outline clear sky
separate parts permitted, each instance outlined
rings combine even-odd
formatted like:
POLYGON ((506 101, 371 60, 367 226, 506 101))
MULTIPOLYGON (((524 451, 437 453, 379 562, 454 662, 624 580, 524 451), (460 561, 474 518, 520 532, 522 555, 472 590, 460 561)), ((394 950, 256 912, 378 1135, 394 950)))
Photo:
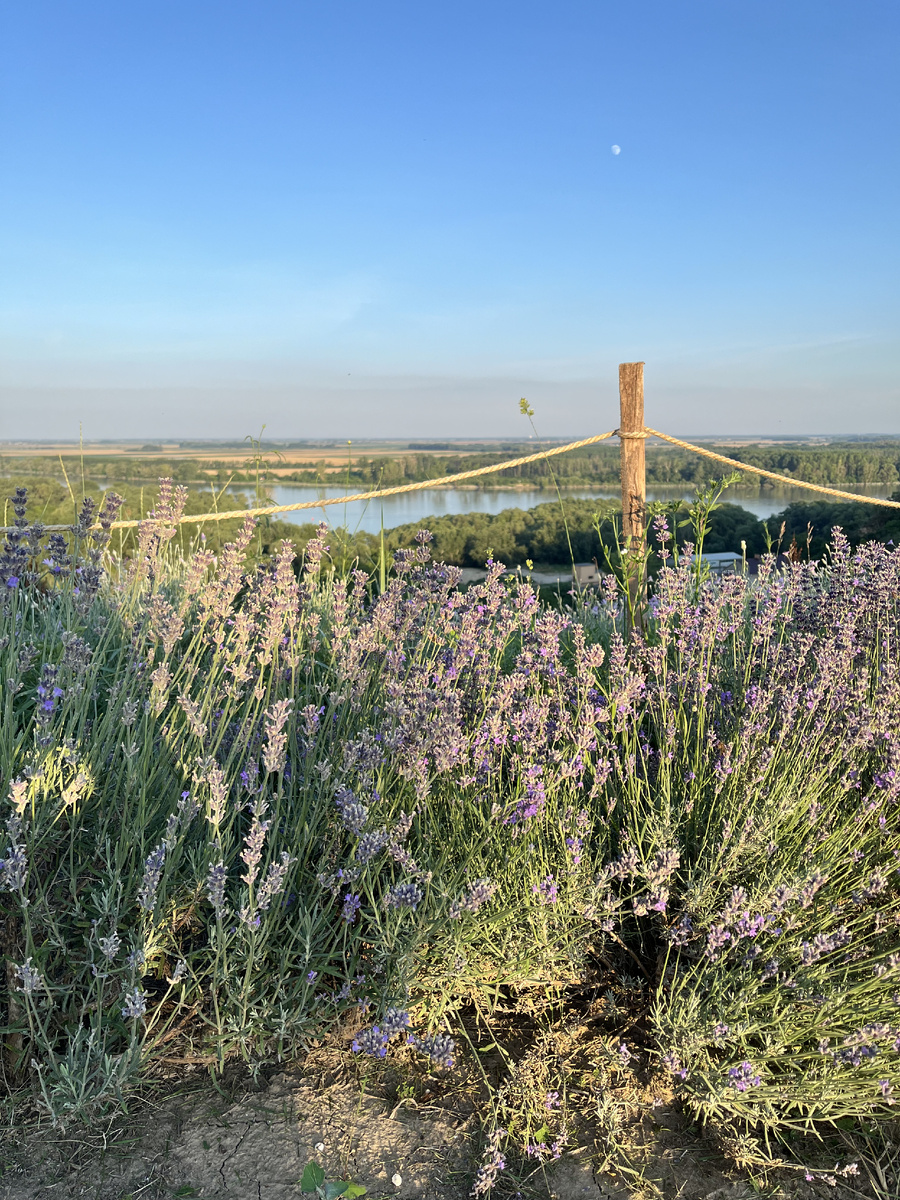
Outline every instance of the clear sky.
POLYGON ((0 31, 0 438, 108 437, 242 437, 265 424, 272 437, 526 436, 517 400, 528 395, 546 436, 581 435, 615 427, 618 361, 645 359, 647 422, 676 433, 900 433, 900 187, 900 4, 893 0, 362 0, 28 0, 3 6, 0 31))

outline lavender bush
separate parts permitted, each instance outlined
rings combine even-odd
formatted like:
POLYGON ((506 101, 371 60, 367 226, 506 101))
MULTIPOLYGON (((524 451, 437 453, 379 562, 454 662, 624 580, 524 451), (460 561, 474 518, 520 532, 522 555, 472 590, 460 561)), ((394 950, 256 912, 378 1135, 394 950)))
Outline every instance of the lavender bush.
POLYGON ((169 547, 185 494, 164 483, 156 510, 139 531, 137 556, 99 576, 105 534, 88 535, 89 513, 75 539, 47 556, 26 518, 7 544, 2 614, 5 691, 2 766, 9 803, 2 883, 16 938, 9 962, 23 973, 8 1002, 26 1037, 16 1068, 35 1062, 46 1104, 60 1116, 90 1099, 88 1083, 73 1087, 67 1055, 76 1042, 96 1099, 121 1094, 122 1076, 183 1030, 220 1064, 237 1049, 250 1059, 287 1053, 327 1019, 354 1004, 379 1011, 395 1003, 414 1009, 423 1025, 409 1032, 417 1048, 444 1065, 453 1060, 452 1040, 437 1027, 461 1002, 523 980, 574 980, 589 921, 582 914, 593 889, 588 816, 570 749, 590 742, 590 724, 576 728, 592 684, 561 665, 562 616, 543 613, 525 584, 509 592, 495 563, 485 585, 465 595, 456 590, 458 571, 429 565, 426 534, 416 552, 398 556, 394 580, 373 604, 363 572, 341 580, 323 572, 324 541, 311 543, 298 580, 289 543, 272 563, 247 567, 252 522, 217 561, 201 548, 186 561, 169 547))
POLYGON ((787 573, 765 573, 756 587, 735 576, 692 596, 681 568, 661 572, 652 637, 631 647, 627 658, 640 682, 640 717, 622 727, 619 743, 634 768, 621 780, 619 820, 627 878, 647 889, 629 902, 639 921, 652 923, 658 951, 655 1020, 661 1058, 690 1104, 703 1116, 738 1118, 773 1129, 888 1111, 900 1080, 900 680, 898 674, 900 552, 876 543, 852 552, 837 532, 828 564, 795 564, 787 573), (661 854, 678 863, 674 878, 662 879, 661 854))
POLYGON ((636 959, 652 985, 655 1058, 688 1104, 705 1117, 779 1128, 889 1109, 900 1084, 898 595, 900 553, 875 544, 852 554, 837 535, 829 562, 710 582, 684 559, 659 571, 644 636, 625 640, 615 586, 566 610, 541 608, 530 586, 491 560, 484 583, 461 592, 458 569, 432 563, 424 532, 377 597, 367 574, 330 572, 324 528, 308 547, 298 576, 289 542, 268 562, 247 561, 253 523, 217 557, 199 547, 186 558, 171 545, 185 493, 166 482, 128 563, 110 557, 105 540, 116 502, 108 500, 96 535, 87 512, 71 537, 46 546, 16 497, 18 523, 0 563, 0 669, 4 685, 0 754, 8 841, 0 872, 8 923, 9 1068, 31 1075, 45 1106, 58 1119, 123 1095, 145 1062, 180 1040, 221 1066, 227 1055, 288 1055, 333 1017, 356 1005, 364 1017, 354 1048, 378 1056, 407 1043, 446 1070, 454 1064, 453 1021, 472 1002, 487 1012, 504 990, 565 989, 598 951, 633 973, 636 959))

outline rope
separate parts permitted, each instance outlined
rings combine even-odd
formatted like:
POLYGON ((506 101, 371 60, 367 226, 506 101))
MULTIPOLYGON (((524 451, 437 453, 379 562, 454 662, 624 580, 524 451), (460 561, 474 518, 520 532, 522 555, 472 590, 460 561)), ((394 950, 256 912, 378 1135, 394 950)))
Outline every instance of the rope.
MULTIPOLYGON (((645 426, 642 431, 623 431, 619 429, 515 459, 443 477, 369 492, 284 505, 182 516, 178 524, 192 524, 230 519, 244 519, 333 505, 359 502, 432 488, 494 473, 561 454, 606 440, 615 436, 624 440, 654 437, 742 471, 748 471, 775 481, 852 501, 900 509, 900 502, 854 494, 813 484, 746 464, 645 426)), ((139 520, 116 521, 111 524, 110 529, 136 528, 152 517, 139 520)), ((72 531, 72 525, 52 525, 42 527, 48 532, 72 531)), ((14 532, 16 527, 0 527, 0 532, 14 532)), ((101 525, 95 524, 90 529, 99 529, 101 525)))
POLYGON ((645 427, 646 434, 660 439, 703 456, 744 471, 748 471, 767 478, 790 485, 853 501, 895 508, 900 508, 900 502, 865 496, 825 487, 771 472, 710 451, 693 444, 649 428, 645 427))
MULTIPOLYGON (((606 440, 616 435, 618 431, 612 431, 501 463, 446 476, 436 480, 429 480, 363 493, 284 505, 182 516, 178 524, 193 524, 230 519, 243 519, 307 509, 317 509, 328 505, 345 504, 369 500, 436 487, 494 473, 564 453, 606 440)), ((116 521, 111 524, 110 529, 136 528, 150 517, 139 520, 116 521)), ((43 527, 46 532, 71 531, 72 525, 52 525, 43 527)), ((1 532, 13 531, 15 527, 4 527, 1 532)), ((95 524, 90 529, 99 529, 101 525, 95 524)))

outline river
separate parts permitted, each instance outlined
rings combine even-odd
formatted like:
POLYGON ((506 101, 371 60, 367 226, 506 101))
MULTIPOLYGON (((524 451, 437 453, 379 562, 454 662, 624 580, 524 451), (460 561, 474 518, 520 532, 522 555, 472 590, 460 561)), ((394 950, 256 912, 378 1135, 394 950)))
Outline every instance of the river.
MULTIPOLYGON (((435 488, 368 501, 282 514, 279 519, 296 524, 316 523, 324 518, 329 524, 374 533, 400 525, 427 522, 435 517, 480 512, 494 514, 513 507, 526 509, 557 500, 554 493, 546 490, 489 490, 457 488, 435 488)), ((727 489, 724 500, 740 506, 763 520, 794 502, 829 498, 801 488, 783 486, 761 492, 737 487, 727 489)), ((348 494, 348 489, 339 487, 319 488, 301 485, 276 485, 270 491, 272 503, 279 505, 303 502, 348 494)), ((648 485, 648 501, 693 500, 694 488, 665 485, 648 485)), ((562 493, 564 501, 569 498, 619 499, 619 489, 611 486, 566 490, 562 493)), ((897 484, 849 486, 843 490, 874 497, 889 498, 897 484)))

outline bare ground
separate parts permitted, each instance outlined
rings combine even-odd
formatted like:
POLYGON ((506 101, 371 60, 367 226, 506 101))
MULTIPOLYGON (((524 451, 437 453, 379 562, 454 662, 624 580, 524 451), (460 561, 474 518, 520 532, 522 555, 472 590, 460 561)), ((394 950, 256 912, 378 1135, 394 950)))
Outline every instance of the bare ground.
MULTIPOLYGON (((98 1200, 157 1200, 193 1196, 221 1200, 293 1200, 301 1195, 299 1181, 309 1160, 320 1162, 329 1180, 352 1179, 366 1187, 369 1196, 422 1200, 462 1200, 469 1195, 480 1154, 483 1116, 470 1090, 443 1090, 437 1077, 424 1075, 398 1098, 396 1080, 385 1067, 363 1077, 342 1065, 340 1056, 318 1050, 293 1068, 263 1077, 235 1068, 214 1085, 205 1072, 180 1070, 147 1086, 128 1114, 63 1129, 36 1120, 7 1128, 0 1138, 0 1200, 47 1200, 58 1197, 98 1200)), ((494 1196, 535 1200, 745 1200, 753 1197, 844 1200, 877 1196, 862 1176, 832 1188, 820 1178, 808 1184, 801 1173, 749 1173, 730 1165, 716 1145, 706 1140, 672 1102, 639 1110, 625 1106, 629 1151, 618 1158, 619 1171, 600 1170, 606 1133, 587 1124, 578 1131, 580 1148, 544 1168, 528 1164, 501 1177, 494 1196)), ((888 1169, 879 1200, 900 1198, 900 1180, 888 1169)))

